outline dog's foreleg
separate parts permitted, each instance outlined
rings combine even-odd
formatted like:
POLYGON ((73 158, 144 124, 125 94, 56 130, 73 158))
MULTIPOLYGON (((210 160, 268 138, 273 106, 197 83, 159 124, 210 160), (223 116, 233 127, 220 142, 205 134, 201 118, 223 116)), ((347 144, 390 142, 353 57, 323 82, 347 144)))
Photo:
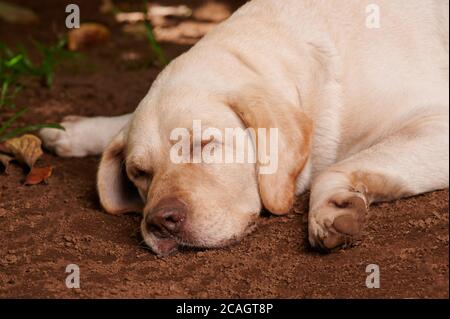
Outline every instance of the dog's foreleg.
POLYGON ((311 191, 309 219, 309 241, 314 246, 330 249, 340 246, 350 244, 360 237, 361 231, 366 219, 367 209, 371 203, 392 200, 448 187, 449 179, 449 129, 448 114, 420 117, 381 142, 330 167, 318 175, 313 181, 311 191))
POLYGON ((40 130, 39 134, 43 141, 45 147, 62 157, 82 157, 90 155, 97 155, 101 154, 113 137, 118 134, 121 129, 127 124, 130 119, 132 114, 112 117, 91 117, 69 116, 64 118, 61 124, 65 129, 65 131, 61 130, 48 128, 40 130))

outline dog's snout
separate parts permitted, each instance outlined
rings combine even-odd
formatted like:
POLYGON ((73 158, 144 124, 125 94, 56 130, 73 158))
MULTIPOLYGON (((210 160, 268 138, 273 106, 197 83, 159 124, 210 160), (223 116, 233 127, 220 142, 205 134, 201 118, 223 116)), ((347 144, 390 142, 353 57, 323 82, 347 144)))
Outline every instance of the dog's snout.
POLYGON ((186 208, 184 204, 177 200, 167 200, 159 204, 146 216, 147 231, 156 235, 159 237, 165 237, 178 234, 182 229, 186 219, 186 208))
POLYGON ((167 208, 156 211, 156 212, 151 214, 147 219, 147 224, 149 228, 149 231, 155 232, 162 231, 162 232, 166 231, 172 234, 176 233, 180 230, 183 223, 186 215, 184 211, 177 208, 167 208))

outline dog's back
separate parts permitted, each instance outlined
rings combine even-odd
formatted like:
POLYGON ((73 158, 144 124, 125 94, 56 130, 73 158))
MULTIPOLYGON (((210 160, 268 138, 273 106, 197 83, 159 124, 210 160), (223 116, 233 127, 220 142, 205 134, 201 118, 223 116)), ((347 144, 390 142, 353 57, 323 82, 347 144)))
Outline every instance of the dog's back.
MULTIPOLYGON (((368 146, 399 128, 398 123, 408 124, 408 120, 427 113, 448 113, 448 68, 449 0, 383 0, 377 1, 345 0, 253 0, 245 5, 226 22, 204 38, 205 44, 239 48, 240 54, 259 67, 258 71, 280 87, 289 88, 291 78, 308 71, 302 61, 306 46, 318 52, 317 57, 340 87, 340 93, 326 100, 333 100, 334 107, 340 104, 341 110, 332 112, 342 114, 342 140, 346 142, 340 152, 345 157, 368 146), (278 72, 287 68, 292 75, 288 78, 278 72), (337 103, 337 95, 343 99, 337 103)), ((311 97, 311 107, 320 107, 316 97, 327 93, 322 89, 311 97)))

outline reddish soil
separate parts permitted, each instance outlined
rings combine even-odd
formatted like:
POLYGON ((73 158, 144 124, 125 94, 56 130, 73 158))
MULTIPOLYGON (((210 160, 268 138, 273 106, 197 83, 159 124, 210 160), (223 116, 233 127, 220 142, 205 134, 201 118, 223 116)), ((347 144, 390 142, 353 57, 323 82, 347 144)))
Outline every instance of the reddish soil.
MULTIPOLYGON (((157 257, 141 244, 139 230, 140 215, 111 216, 103 212, 99 205, 95 189, 95 175, 99 158, 63 159, 46 153, 38 165, 53 165, 54 171, 48 185, 22 186, 25 174, 21 167, 13 165, 8 175, 0 176, 0 297, 67 298, 112 297, 169 297, 220 298, 224 297, 341 298, 449 298, 448 267, 448 190, 441 191, 371 207, 369 221, 362 244, 351 249, 325 255, 311 250, 307 242, 307 195, 299 197, 294 213, 285 217, 263 216, 257 230, 237 245, 224 249, 201 251, 185 251, 163 259, 157 257), (73 262, 81 268, 81 289, 68 289, 65 285, 65 267, 73 262), (379 264, 381 273, 381 289, 367 289, 365 285, 367 264, 379 264)), ((145 40, 126 35, 112 19, 98 13, 99 1, 78 0, 83 21, 100 21, 112 28, 113 38, 107 45, 83 51, 84 59, 62 68, 57 74, 54 87, 48 90, 32 82, 17 101, 19 105, 29 106, 31 110, 23 122, 59 121, 64 115, 116 115, 132 111, 146 92, 160 69, 146 66, 152 55, 145 40), (131 62, 123 59, 124 54, 131 52, 139 57, 131 62)), ((32 38, 47 42, 54 41, 58 35, 64 33, 65 5, 73 1, 52 0, 48 1, 21 0, 15 2, 34 8, 43 22, 38 27, 16 26, 0 22, 0 41, 10 44, 27 43, 32 38)), ((190 46, 164 41, 164 48, 172 58, 187 50, 190 46)), ((207 1, 186 1, 185 4, 196 10, 203 9, 199 5, 207 1)), ((233 11, 240 1, 223 1, 233 11)), ((158 1, 162 4, 178 4, 184 1, 158 1)))

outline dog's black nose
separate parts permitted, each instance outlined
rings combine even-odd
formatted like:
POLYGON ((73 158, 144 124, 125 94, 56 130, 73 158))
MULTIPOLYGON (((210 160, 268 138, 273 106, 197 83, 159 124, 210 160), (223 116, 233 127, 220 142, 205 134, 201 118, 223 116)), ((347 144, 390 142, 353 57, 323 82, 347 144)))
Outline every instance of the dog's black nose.
POLYGON ((146 219, 147 231, 161 238, 169 237, 171 235, 177 235, 182 229, 186 219, 186 207, 183 203, 178 200, 174 199, 175 200, 165 200, 159 204, 147 215, 146 219))

